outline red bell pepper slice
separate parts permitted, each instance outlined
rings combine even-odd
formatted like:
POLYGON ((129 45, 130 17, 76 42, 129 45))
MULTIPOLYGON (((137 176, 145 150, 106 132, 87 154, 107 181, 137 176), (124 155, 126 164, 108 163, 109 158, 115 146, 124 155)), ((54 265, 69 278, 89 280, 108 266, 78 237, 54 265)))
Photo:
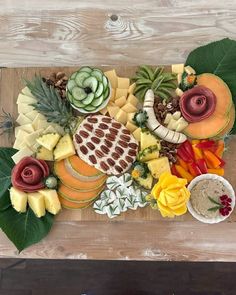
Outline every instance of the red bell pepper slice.
POLYGON ((186 152, 188 153, 192 160, 194 160, 194 152, 192 146, 192 145, 189 140, 186 140, 182 145, 186 152))
POLYGON ((192 169, 193 170, 195 175, 198 176, 202 174, 202 171, 201 170, 195 162, 194 162, 190 164, 192 169))
POLYGON ((213 148, 216 144, 214 140, 210 140, 202 142, 201 142, 197 144, 196 145, 197 148, 202 149, 209 149, 213 148))
POLYGON ((183 147, 183 146, 179 147, 177 150, 177 154, 183 161, 189 163, 187 162, 192 162, 192 159, 183 147))
POLYGON ((215 155, 219 160, 221 162, 219 166, 222 167, 224 167, 226 163, 224 160, 216 155, 215 155))
POLYGON ((171 171, 172 175, 174 175, 180 178, 181 178, 181 177, 176 168, 174 164, 171 166, 171 171))
POLYGON ((202 174, 204 174, 208 173, 208 170, 207 165, 205 159, 198 159, 196 162, 196 164, 200 170, 202 174))

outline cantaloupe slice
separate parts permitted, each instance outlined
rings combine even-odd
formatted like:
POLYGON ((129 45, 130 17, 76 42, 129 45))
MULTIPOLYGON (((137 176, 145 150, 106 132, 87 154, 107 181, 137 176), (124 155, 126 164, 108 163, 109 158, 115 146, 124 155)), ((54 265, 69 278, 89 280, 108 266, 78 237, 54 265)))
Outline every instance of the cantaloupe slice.
POLYGON ((234 124, 235 120, 235 108, 234 104, 233 104, 230 111, 229 115, 229 119, 230 118, 228 123, 226 127, 217 135, 217 138, 223 137, 224 135, 229 134, 234 124))
POLYGON ((62 206, 67 209, 82 209, 86 208, 92 204, 94 202, 92 201, 93 202, 78 203, 72 202, 68 200, 67 200, 61 196, 59 194, 59 199, 62 206))
POLYGON ((54 171, 57 176, 63 184, 73 189, 83 190, 90 191, 88 190, 93 190, 102 186, 106 180, 107 177, 105 175, 100 178, 98 179, 100 180, 92 181, 82 181, 77 178, 69 173, 65 165, 65 161, 63 160, 59 161, 54 163, 54 171))
POLYGON ((96 177, 102 175, 103 173, 94 167, 88 164, 79 157, 75 155, 70 157, 67 160, 69 163, 72 169, 73 169, 77 172, 82 176, 92 177, 96 177))
POLYGON ((209 73, 205 73, 198 76, 197 81, 198 85, 204 86, 210 89, 216 96, 216 107, 212 115, 206 119, 195 123, 191 123, 184 129, 184 133, 189 137, 197 139, 201 139, 210 138, 214 137, 221 133, 228 125, 230 120, 230 112, 232 105, 232 96, 229 88, 223 80, 217 76, 209 73))
POLYGON ((97 197, 101 192, 103 190, 104 186, 101 187, 91 191, 85 191, 81 192, 80 190, 75 190, 68 187, 62 184, 61 184, 58 190, 58 193, 65 199, 78 203, 83 203, 92 201, 97 198, 97 197))

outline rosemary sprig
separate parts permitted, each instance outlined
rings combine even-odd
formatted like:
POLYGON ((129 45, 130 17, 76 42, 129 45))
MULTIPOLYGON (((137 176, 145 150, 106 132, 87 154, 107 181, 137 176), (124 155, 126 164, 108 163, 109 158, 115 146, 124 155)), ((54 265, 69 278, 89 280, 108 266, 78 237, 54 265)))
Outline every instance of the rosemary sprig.
POLYGON ((7 113, 2 107, 2 114, 0 114, 0 135, 3 135, 4 133, 8 133, 9 137, 14 130, 15 124, 15 123, 14 119, 10 113, 7 113))

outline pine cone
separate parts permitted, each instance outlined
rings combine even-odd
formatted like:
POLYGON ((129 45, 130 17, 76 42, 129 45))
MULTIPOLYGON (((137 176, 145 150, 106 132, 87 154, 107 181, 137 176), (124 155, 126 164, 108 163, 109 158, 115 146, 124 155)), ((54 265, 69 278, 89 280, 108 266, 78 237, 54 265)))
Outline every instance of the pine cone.
POLYGON ((61 97, 61 98, 65 99, 66 97, 66 87, 68 80, 68 78, 65 73, 61 72, 57 72, 59 73, 52 73, 49 77, 45 78, 43 78, 44 83, 45 81, 50 87, 50 85, 55 87, 58 91, 61 97))

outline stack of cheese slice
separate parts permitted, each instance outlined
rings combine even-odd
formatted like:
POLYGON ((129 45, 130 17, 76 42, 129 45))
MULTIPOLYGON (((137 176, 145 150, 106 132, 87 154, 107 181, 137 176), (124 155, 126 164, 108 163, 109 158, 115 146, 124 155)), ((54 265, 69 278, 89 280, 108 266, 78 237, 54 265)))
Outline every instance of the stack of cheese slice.
POLYGON ((134 116, 138 109, 139 105, 138 99, 133 95, 133 92, 135 87, 135 83, 130 85, 130 79, 128 78, 118 77, 114 69, 104 73, 110 82, 112 88, 110 100, 108 104, 105 108, 100 111, 103 115, 109 114, 109 116, 113 118, 127 127, 133 135, 139 142, 140 138, 140 129, 135 125, 133 120, 134 116))
POLYGON ((47 122, 46 118, 41 114, 37 112, 31 104, 36 103, 36 100, 31 93, 29 89, 26 86, 19 95, 17 101, 17 106, 19 115, 16 120, 19 126, 15 127, 15 141, 13 147, 19 151, 12 157, 15 163, 19 162, 23 157, 33 155, 36 151, 39 145, 37 144, 36 140, 40 135, 50 133, 58 133, 61 135, 65 134, 63 128, 56 124, 47 122))

